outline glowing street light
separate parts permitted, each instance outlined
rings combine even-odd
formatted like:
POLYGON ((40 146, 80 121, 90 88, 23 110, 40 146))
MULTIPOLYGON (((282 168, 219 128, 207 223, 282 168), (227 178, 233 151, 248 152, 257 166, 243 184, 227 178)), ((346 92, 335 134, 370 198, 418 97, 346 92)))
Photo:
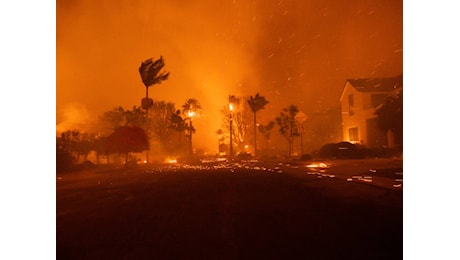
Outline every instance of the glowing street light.
POLYGON ((196 116, 196 112, 195 111, 191 111, 191 110, 187 112, 187 114, 189 118, 192 118, 196 116))
POLYGON ((198 100, 191 98, 192 99, 187 99, 185 103, 182 107, 183 108, 182 113, 187 117, 183 120, 189 120, 190 122, 188 126, 189 126, 189 131, 188 135, 189 139, 189 153, 190 159, 193 155, 192 138, 193 131, 194 133, 193 123, 193 119, 197 117, 199 117, 201 109, 201 105, 198 100))
POLYGON ((193 125, 192 122, 194 117, 196 116, 196 112, 192 110, 189 110, 187 113, 188 118, 190 121, 189 139, 189 152, 190 158, 193 154, 192 141, 193 125))
POLYGON ((230 119, 230 157, 233 157, 233 153, 232 140, 232 120, 233 122, 232 116, 232 112, 234 108, 234 107, 232 102, 234 98, 235 97, 231 96, 229 98, 229 103, 230 119))

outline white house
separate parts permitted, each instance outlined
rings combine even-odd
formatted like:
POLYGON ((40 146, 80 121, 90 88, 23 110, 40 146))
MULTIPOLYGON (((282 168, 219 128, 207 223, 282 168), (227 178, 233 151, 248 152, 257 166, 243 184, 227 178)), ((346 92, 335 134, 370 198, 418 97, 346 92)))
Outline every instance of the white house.
POLYGON ((377 127, 377 117, 375 114, 376 108, 383 103, 388 96, 398 91, 403 85, 403 75, 386 78, 372 78, 350 79, 346 80, 345 84, 340 97, 342 117, 342 128, 344 141, 360 144, 370 147, 390 147, 394 145, 394 139, 391 132, 387 133, 377 127))

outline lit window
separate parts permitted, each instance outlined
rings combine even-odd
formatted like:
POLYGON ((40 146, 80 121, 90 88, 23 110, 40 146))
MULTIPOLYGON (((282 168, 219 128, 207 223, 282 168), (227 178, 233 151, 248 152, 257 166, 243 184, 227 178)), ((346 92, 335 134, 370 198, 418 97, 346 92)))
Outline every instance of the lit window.
POLYGON ((358 137, 358 127, 353 127, 355 128, 349 128, 349 138, 350 142, 357 142, 359 140, 358 137))
POLYGON ((349 94, 348 97, 349 111, 349 115, 353 115, 354 113, 354 99, 353 94, 349 94))

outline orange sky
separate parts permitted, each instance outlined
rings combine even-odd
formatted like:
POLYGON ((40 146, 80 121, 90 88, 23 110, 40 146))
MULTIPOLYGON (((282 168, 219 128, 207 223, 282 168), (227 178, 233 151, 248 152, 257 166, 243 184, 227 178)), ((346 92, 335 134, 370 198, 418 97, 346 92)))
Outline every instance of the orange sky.
POLYGON ((152 57, 156 59, 163 55, 166 64, 163 70, 171 72, 169 79, 149 89, 149 96, 154 99, 174 102, 179 109, 187 98, 196 98, 202 103, 204 115, 195 123, 197 130, 194 145, 217 150, 217 140, 215 132, 222 124, 220 109, 226 104, 228 95, 255 95, 256 91, 271 101, 266 110, 260 112, 261 123, 278 114, 283 107, 294 104, 307 114, 337 105, 338 99, 345 80, 349 78, 394 76, 402 73, 403 65, 402 1, 330 0, 301 1, 277 0, 243 0, 201 1, 167 0, 161 1, 134 0, 57 0, 56 57, 56 104, 57 130, 63 130, 84 125, 89 120, 117 106, 128 108, 138 105, 146 90, 137 71, 142 61, 152 57))

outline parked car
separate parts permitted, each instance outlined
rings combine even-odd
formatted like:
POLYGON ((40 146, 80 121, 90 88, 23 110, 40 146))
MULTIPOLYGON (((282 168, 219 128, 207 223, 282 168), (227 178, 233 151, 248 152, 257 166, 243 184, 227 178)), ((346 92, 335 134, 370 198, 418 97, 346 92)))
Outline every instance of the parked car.
POLYGON ((348 159, 355 159, 362 158, 362 156, 361 152, 357 147, 357 146, 349 142, 341 142, 339 143, 330 143, 325 145, 320 149, 318 154, 320 158, 327 158, 348 159))

